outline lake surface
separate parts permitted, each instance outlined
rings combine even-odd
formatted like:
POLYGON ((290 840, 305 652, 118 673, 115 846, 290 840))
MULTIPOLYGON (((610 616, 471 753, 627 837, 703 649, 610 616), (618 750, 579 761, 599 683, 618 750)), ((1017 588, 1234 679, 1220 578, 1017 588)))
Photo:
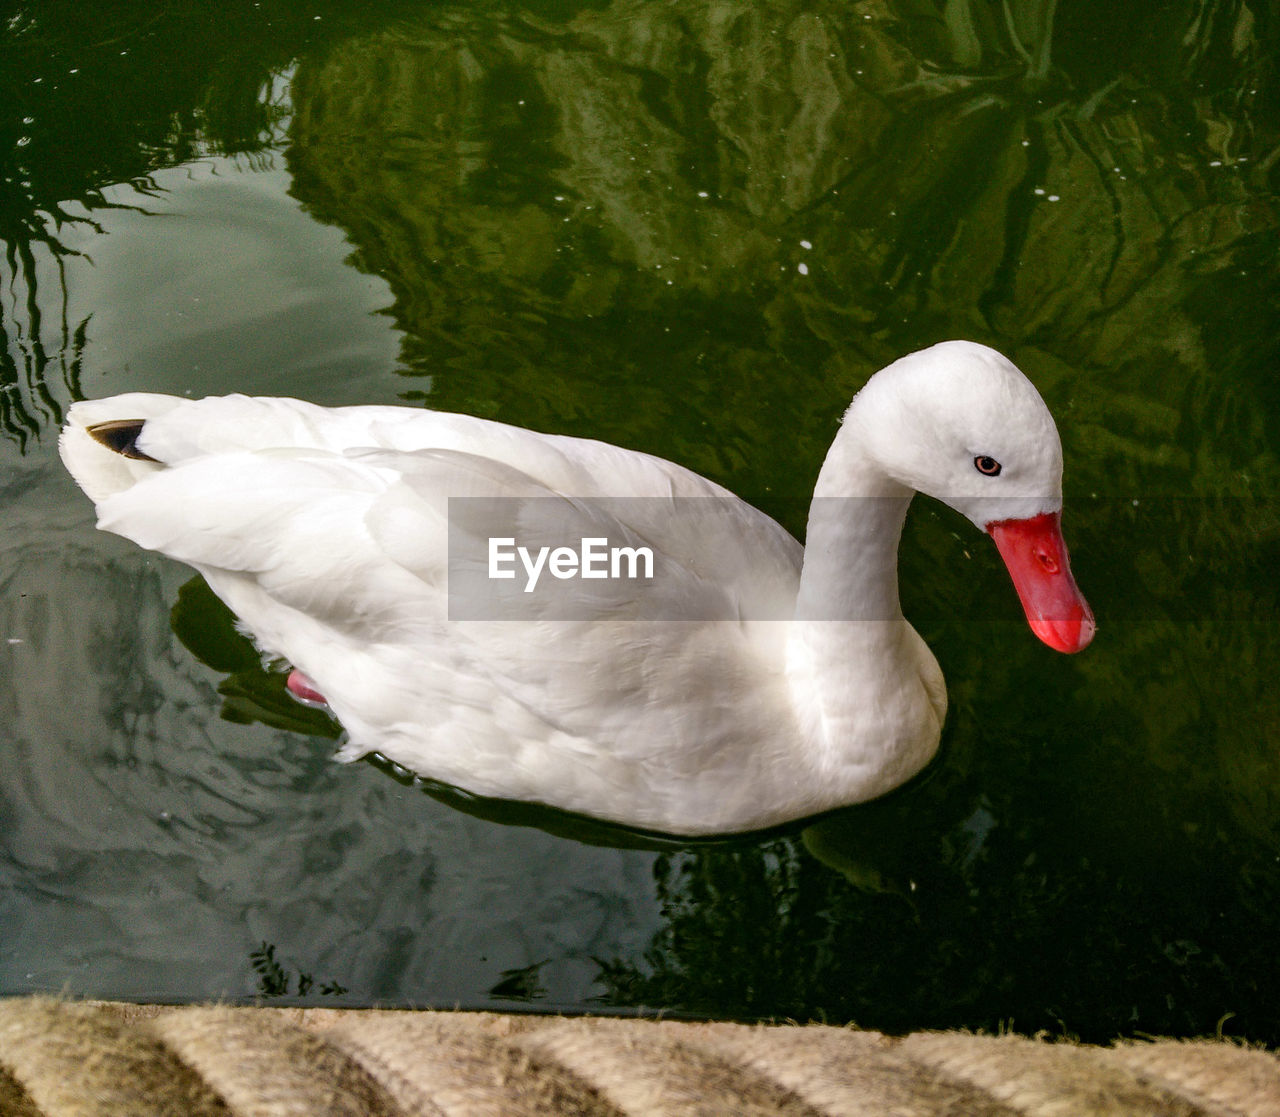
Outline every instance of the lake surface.
POLYGON ((0 36, 0 720, 0 991, 169 999, 300 998, 307 1003, 582 1008, 846 1021, 888 1030, 957 1026, 1078 1036, 1227 1034, 1280 1043, 1280 712, 1278 612, 1280 10, 1246 0, 1135 4, 949 1, 408 4, 306 0, 148 6, 18 3, 0 36), (770 834, 706 843, 652 840, 541 809, 470 801, 375 762, 335 765, 333 725, 289 701, 190 570, 93 529, 92 509, 58 464, 55 435, 69 401, 123 391, 288 394, 320 402, 424 405, 615 442, 680 461, 753 500, 802 537, 807 498, 843 407, 872 372, 903 353, 957 335, 996 345, 1032 376, 1058 420, 1066 455, 1066 537, 1101 630, 1082 656, 1056 656, 1030 635, 991 544, 947 508, 917 500, 902 545, 903 606, 942 662, 952 701, 941 754, 924 776, 883 800, 770 834))

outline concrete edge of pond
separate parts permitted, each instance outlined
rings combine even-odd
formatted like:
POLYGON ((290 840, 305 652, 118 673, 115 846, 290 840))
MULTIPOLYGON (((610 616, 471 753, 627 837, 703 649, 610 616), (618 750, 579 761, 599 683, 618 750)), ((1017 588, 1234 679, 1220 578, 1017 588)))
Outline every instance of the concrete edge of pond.
POLYGON ((148 1005, 26 997, 0 1000, 0 1113, 6 1117, 75 1117, 338 1114, 366 1117, 568 1114, 586 1117, 661 1114, 805 1115, 894 1114, 1006 1117, 1035 1114, 1272 1117, 1280 1113, 1280 1057, 1270 1051, 1223 1040, 1120 1042, 1108 1048, 1012 1035, 922 1031, 902 1036, 819 1025, 750 1025, 632 1018, 405 1010, 148 1005))

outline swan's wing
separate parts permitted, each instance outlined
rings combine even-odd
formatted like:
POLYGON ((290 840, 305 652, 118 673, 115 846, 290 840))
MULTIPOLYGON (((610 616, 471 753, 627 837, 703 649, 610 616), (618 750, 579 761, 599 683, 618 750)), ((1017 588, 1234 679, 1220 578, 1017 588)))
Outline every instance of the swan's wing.
MULTIPOLYGON (((439 497, 558 496, 604 508, 648 546, 678 559, 697 578, 729 588, 743 615, 771 619, 791 613, 801 559, 801 547, 779 524, 713 482, 665 459, 592 440, 542 434, 470 416, 390 406, 324 408, 295 399, 228 396, 193 401, 138 394, 74 404, 61 444, 70 471, 97 503, 144 479, 150 486, 156 467, 112 454, 89 437, 84 428, 103 419, 145 418, 139 448, 173 469, 194 467, 201 459, 217 458, 235 476, 252 473, 255 456, 319 462, 325 452, 402 474, 412 494, 442 512, 439 497), (229 460, 239 452, 250 456, 233 468, 229 460)), ((270 521, 273 501, 290 508, 289 480, 281 470, 274 471, 282 480, 229 518, 232 524, 251 516, 257 505, 266 505, 261 518, 270 521)), ((299 465, 298 485, 306 492, 331 486, 324 467, 299 465)), ((201 500, 217 503, 218 465, 208 479, 183 472, 201 500)), ((406 499, 381 523, 382 538, 392 546, 398 533, 394 522, 414 520, 406 499)), ((252 565, 246 551, 254 548, 247 523, 224 560, 252 565)), ((334 495, 359 481, 356 472, 331 479, 334 495)), ((304 517, 324 533, 324 513, 304 517)), ((175 541, 186 529, 177 521, 166 534, 175 541)), ((165 535, 164 525, 156 522, 146 533, 165 535)), ((350 512, 349 505, 336 501, 334 515, 350 512)), ((256 488, 250 476, 243 477, 246 493, 256 488)), ((251 533, 267 543, 271 533, 251 533)), ((435 552, 426 547, 418 564, 435 552)), ((118 512, 120 525, 133 516, 118 512)), ((184 551, 198 545, 186 539, 184 551)), ((425 522, 419 535, 431 534, 425 522)))
MULTIPOLYGON (((603 502, 567 498, 507 464, 456 451, 352 451, 345 454, 294 450, 216 454, 159 469, 98 503, 99 527, 201 569, 249 576, 274 600, 338 627, 383 621, 395 610, 446 618, 455 603, 462 619, 585 620, 602 618, 729 619, 741 614, 733 589, 660 549, 603 502), (607 539, 611 547, 653 551, 652 577, 577 579, 561 587, 544 565, 541 594, 526 592, 525 570, 511 562, 512 579, 488 578, 489 538, 516 538, 530 556, 590 539, 607 539), (450 551, 465 586, 450 601, 450 551)), ((617 503, 624 512, 641 506, 626 500, 617 503)))

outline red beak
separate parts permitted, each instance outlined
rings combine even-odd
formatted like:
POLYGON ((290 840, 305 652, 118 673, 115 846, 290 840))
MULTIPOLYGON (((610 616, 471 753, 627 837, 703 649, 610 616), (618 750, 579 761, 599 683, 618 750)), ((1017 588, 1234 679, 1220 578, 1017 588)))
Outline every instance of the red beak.
POLYGON ((990 523, 987 527, 1011 576, 1032 630, 1044 643, 1061 652, 1075 653, 1086 647, 1094 636, 1096 625, 1090 608, 1077 587, 1070 570, 1068 552, 1061 532, 1059 512, 1052 512, 1021 520, 1009 520, 990 523))

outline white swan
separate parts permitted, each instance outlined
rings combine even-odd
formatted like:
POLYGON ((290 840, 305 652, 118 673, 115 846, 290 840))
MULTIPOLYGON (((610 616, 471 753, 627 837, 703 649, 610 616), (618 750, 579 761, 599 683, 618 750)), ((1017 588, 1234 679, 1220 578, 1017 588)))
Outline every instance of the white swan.
POLYGON ((73 405, 59 445, 66 466, 97 507, 98 526, 194 566, 267 651, 295 666, 288 685, 298 696, 326 702, 348 733, 341 760, 376 751, 409 769, 485 796, 535 801, 637 827, 690 835, 758 829, 883 794, 918 772, 936 752, 947 700, 940 668, 898 607, 897 548, 909 500, 917 489, 943 500, 995 537, 1036 635, 1060 651, 1077 652, 1093 638, 1094 619, 1073 581, 1060 529, 1061 449, 1053 419, 1033 386, 1008 360, 989 348, 957 340, 909 355, 876 374, 854 398, 819 474, 804 548, 771 519, 712 482, 668 461, 595 441, 540 434, 472 417, 385 406, 327 409, 295 400, 232 396, 198 401, 137 393, 73 405), (609 569, 606 549, 575 559, 544 567, 535 592, 515 549, 578 544, 584 537, 653 552, 656 570, 609 569))

